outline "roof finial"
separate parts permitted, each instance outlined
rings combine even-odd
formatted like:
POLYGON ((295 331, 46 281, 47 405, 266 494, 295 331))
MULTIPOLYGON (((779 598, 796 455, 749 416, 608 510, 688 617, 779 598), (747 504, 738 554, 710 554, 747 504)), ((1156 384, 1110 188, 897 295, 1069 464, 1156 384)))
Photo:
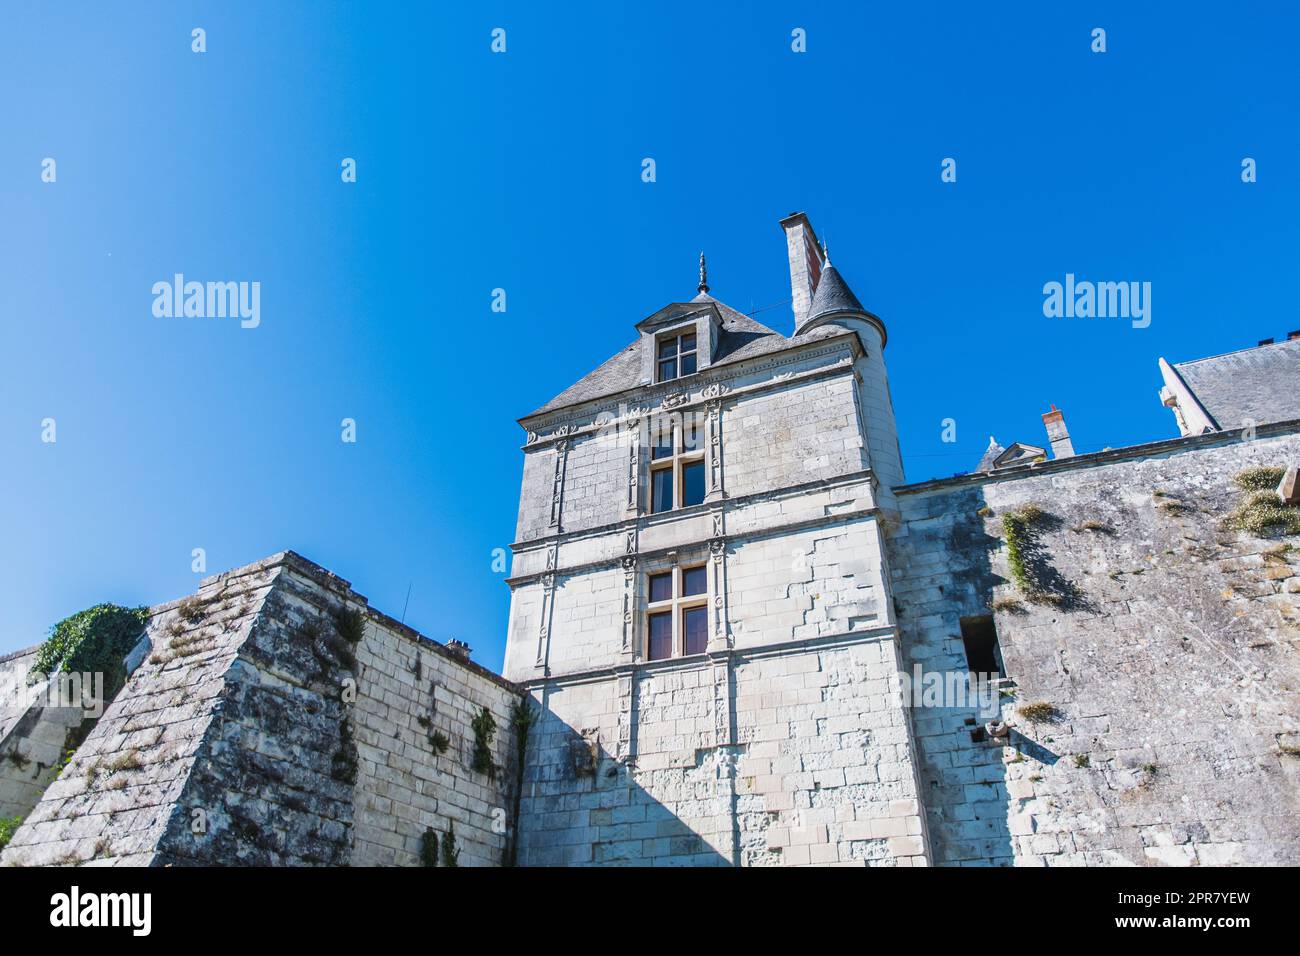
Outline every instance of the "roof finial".
POLYGON ((823 237, 821 245, 823 264, 825 266, 829 266, 830 262, 827 243, 823 237))
POLYGON ((699 280, 698 291, 702 294, 706 293, 710 290, 707 281, 707 269, 704 251, 701 250, 699 260, 699 280))

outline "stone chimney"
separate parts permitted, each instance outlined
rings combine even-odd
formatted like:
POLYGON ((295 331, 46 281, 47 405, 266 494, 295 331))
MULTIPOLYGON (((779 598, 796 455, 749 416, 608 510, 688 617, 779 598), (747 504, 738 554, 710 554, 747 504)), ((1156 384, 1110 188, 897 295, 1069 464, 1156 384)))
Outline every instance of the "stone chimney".
POLYGON ((1056 409, 1053 403, 1050 411, 1042 415, 1043 422, 1046 429, 1054 459, 1059 459, 1071 457, 1075 455, 1067 428, 1063 418, 1063 413, 1056 409))
POLYGON ((457 639, 451 639, 445 645, 446 650, 462 660, 466 661, 470 660, 471 648, 467 643, 457 639))
POLYGON ((815 234, 807 216, 801 212, 791 214, 780 222, 786 236, 791 281, 792 305, 795 317, 795 329, 799 328, 808 316, 823 264, 823 256, 815 234))

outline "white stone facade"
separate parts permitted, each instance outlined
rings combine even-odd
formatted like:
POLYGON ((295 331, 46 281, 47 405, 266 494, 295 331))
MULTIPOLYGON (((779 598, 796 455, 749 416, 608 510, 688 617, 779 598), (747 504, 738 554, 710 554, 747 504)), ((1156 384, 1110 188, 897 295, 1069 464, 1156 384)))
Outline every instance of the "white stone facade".
POLYGON ((863 322, 861 328, 832 327, 749 361, 716 365, 676 382, 641 387, 529 418, 515 556, 505 677, 530 689, 544 711, 522 796, 521 864, 627 865, 926 864, 928 856, 906 715, 899 702, 897 642, 880 526, 876 453, 894 482, 902 477, 878 331, 863 322), (647 651, 648 578, 654 573, 701 565, 707 568, 708 642, 703 653, 650 661, 647 651), (651 437, 663 415, 700 423, 708 478, 704 502, 654 515, 648 500, 651 437))

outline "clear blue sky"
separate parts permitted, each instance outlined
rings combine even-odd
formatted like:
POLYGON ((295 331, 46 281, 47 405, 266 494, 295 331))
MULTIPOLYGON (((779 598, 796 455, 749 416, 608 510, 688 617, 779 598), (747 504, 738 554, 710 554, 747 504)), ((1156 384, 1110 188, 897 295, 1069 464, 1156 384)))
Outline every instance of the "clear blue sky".
MULTIPOLYGON (((1292 5, 1025 4, 695 3, 479 4, 473 12, 426 3, 27 4, 8 8, 0 38, 0 432, 4 478, 0 507, 0 653, 38 642, 53 622, 94 602, 157 603, 194 590, 190 549, 205 547, 210 574, 291 547, 347 578, 379 608, 399 616, 410 585, 408 622, 437 639, 463 638, 489 667, 501 664, 509 594, 490 557, 513 538, 524 435, 514 422, 632 340, 635 321, 694 292, 697 251, 707 250, 714 295, 745 312, 790 297, 779 217, 806 209, 859 298, 889 324, 887 356, 909 480, 970 470, 988 439, 1042 441, 1041 411, 1062 407, 1080 452, 1173 436, 1174 421, 1158 401, 1157 357, 1180 360, 1229 351, 1300 327, 1293 291, 1300 208, 1296 74, 1297 16, 1292 5), (1083 278, 1152 282, 1152 324, 1043 318, 1042 285, 1070 271, 1083 278), (193 279, 261 282, 261 327, 244 331, 233 320, 153 317, 151 286, 179 271, 193 279), (507 54, 489 52, 492 28, 507 29, 507 54), (940 183, 942 158, 958 160, 958 182, 940 183), (341 418, 357 420, 357 444, 340 442, 341 418), (1107 29, 1107 53, 1090 52, 1092 27, 1107 29), (1241 160, 1257 159, 1259 182, 1241 183, 1241 160), (342 158, 357 159, 358 182, 340 182, 342 158), (957 419, 958 443, 940 442, 943 418, 957 419), (191 28, 207 30, 207 53, 191 53, 191 28), (57 419, 57 444, 40 442, 44 418, 57 419), (807 54, 790 51, 793 28, 807 30, 807 54), (641 182, 642 158, 656 159, 658 182, 641 182), (508 312, 489 310, 495 287, 507 289, 508 312), (43 158, 57 160, 57 182, 41 182, 43 158)), ((785 306, 758 317, 786 333, 793 319, 785 306)))

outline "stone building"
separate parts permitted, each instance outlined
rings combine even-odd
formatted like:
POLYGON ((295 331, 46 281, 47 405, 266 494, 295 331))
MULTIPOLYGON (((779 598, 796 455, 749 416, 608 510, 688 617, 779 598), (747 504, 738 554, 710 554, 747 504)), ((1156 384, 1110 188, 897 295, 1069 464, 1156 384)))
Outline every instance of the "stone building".
MULTIPOLYGON (((702 256, 698 294, 633 323, 631 344, 519 423, 526 432, 504 677, 374 611, 346 582, 290 552, 204 581, 197 595, 152 609, 130 678, 60 772, 51 755, 75 718, 39 703, 0 717, 1 803, 27 816, 0 859, 6 864, 149 863, 418 864, 431 837, 455 831, 464 864, 709 866, 760 865, 1212 865, 1300 863, 1300 662, 1299 365, 1294 340, 1197 362, 1159 365, 1182 438, 1077 455, 1061 411, 1044 414, 1045 443, 995 441, 969 475, 906 483, 884 360, 887 326, 853 294, 801 213, 783 220, 794 314, 788 337, 711 297, 702 256)), ((0 661, 0 677, 30 670, 30 653, 0 661)))

